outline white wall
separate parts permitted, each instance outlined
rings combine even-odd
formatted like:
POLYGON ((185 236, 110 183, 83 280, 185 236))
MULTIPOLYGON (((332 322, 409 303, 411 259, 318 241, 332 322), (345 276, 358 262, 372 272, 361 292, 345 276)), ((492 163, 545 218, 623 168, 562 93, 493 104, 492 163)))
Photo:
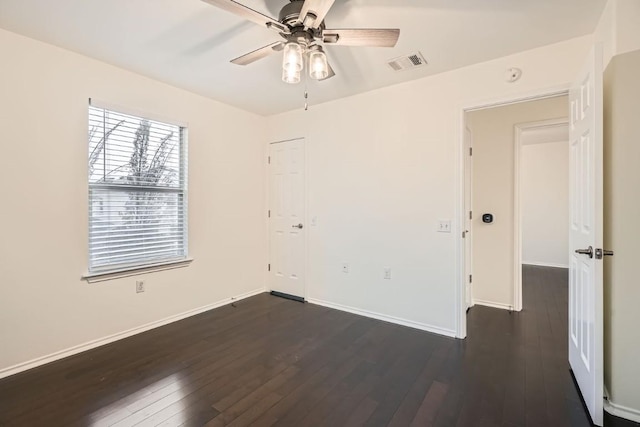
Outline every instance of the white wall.
POLYGON ((475 303, 510 309, 515 307, 514 300, 514 267, 515 263, 514 244, 514 188, 515 128, 517 124, 563 118, 569 114, 568 97, 562 96, 545 99, 474 111, 467 114, 467 123, 473 134, 473 193, 472 208, 474 215, 472 224, 473 244, 473 272, 472 295, 475 303), (483 213, 490 213, 494 215, 494 222, 486 225, 482 220, 483 213))
POLYGON ((637 164, 640 157, 640 132, 637 127, 640 116, 640 49, 614 57, 605 72, 604 134, 604 243, 606 249, 614 250, 615 255, 604 259, 605 365, 605 384, 609 394, 609 412, 640 422, 640 327, 640 311, 637 306, 640 301, 640 287, 638 279, 638 243, 640 239, 640 200, 638 190, 640 186, 640 169, 637 164))
POLYGON ((637 165, 638 145, 628 142, 638 139, 637 127, 639 90, 638 77, 640 70, 640 2, 636 0, 609 0, 594 34, 594 40, 603 44, 605 73, 604 134, 604 198, 604 232, 605 246, 615 251, 615 257, 605 259, 604 286, 604 303, 605 385, 610 398, 605 404, 606 410, 619 416, 640 422, 640 370, 637 361, 640 357, 640 337, 637 326, 640 322, 640 312, 637 307, 638 295, 636 259, 638 236, 637 188, 640 184, 637 165))
POLYGON ((5 31, 0 30, 0 51, 3 55, 0 70, 0 146, 0 191, 2 195, 0 253, 0 375, 8 373, 11 366, 184 312, 264 287, 264 272, 266 264, 266 234, 264 212, 265 119, 73 53, 5 31), (135 294, 135 277, 92 284, 79 279, 87 270, 87 197, 87 106, 89 97, 189 123, 189 250, 195 260, 190 267, 141 275, 146 281, 146 293, 135 294))
POLYGON ((532 144, 526 144, 521 147, 520 168, 520 183, 522 247, 522 263, 527 264, 568 268, 569 180, 568 166, 569 162, 569 147, 566 141, 532 144))
POLYGON ((594 41, 603 45, 603 64, 605 69, 614 56, 640 49, 640 2, 637 0, 609 0, 604 9, 598 24, 594 32, 594 41))
POLYGON ((308 112, 302 111, 302 91, 301 109, 269 118, 269 139, 274 141, 306 136, 308 147, 308 216, 319 218, 317 227, 309 227, 308 274, 307 297, 313 300, 354 308, 384 316, 403 319, 417 326, 453 334, 456 328, 457 282, 460 278, 456 257, 461 239, 457 215, 460 198, 460 119, 463 106, 510 96, 522 96, 543 89, 565 87, 571 82, 585 59, 592 42, 591 37, 583 37, 414 81, 311 107, 308 112), (524 70, 523 78, 516 84, 504 83, 504 70, 517 65, 524 70), (437 219, 453 220, 453 232, 449 234, 436 232, 437 219), (383 280, 383 267, 392 267, 392 280, 383 280), (341 262, 350 263, 351 271, 348 275, 341 272, 341 262))
POLYGON ((616 41, 615 42, 615 55, 634 51, 640 48, 640 1, 636 0, 615 0, 614 7, 615 18, 614 23, 616 41))

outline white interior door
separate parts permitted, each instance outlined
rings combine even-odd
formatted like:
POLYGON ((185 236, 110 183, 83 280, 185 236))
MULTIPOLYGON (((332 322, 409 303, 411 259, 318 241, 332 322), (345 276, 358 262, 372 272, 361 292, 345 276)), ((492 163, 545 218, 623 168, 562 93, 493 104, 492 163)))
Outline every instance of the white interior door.
POLYGON ((306 250, 305 239, 306 228, 304 223, 305 213, 305 148, 303 139, 270 144, 269 173, 270 180, 269 227, 270 251, 269 283, 272 291, 304 299, 305 281, 305 254, 306 250))
POLYGON ((603 119, 602 100, 602 61, 597 49, 590 53, 587 63, 570 90, 570 219, 569 242, 570 253, 569 294, 569 361, 580 390, 594 424, 602 426, 603 421, 603 268, 601 256, 596 255, 602 250, 603 236, 603 146, 602 123, 603 119))
POLYGON ((472 237, 472 183, 473 170, 472 157, 472 134, 469 128, 465 127, 464 143, 466 152, 465 157, 465 220, 464 242, 465 248, 465 300, 467 309, 473 306, 472 293, 472 237))

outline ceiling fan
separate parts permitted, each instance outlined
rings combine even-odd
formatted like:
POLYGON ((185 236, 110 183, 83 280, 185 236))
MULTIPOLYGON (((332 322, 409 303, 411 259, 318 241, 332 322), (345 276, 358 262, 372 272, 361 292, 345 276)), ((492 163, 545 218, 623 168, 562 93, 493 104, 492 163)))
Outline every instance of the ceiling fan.
POLYGON ((336 0, 292 0, 280 10, 278 21, 233 0, 202 0, 206 2, 260 25, 278 32, 284 40, 272 43, 230 61, 238 65, 247 65, 277 52, 284 51, 282 80, 289 84, 299 83, 306 59, 310 77, 317 80, 325 80, 334 76, 335 72, 328 63, 323 47, 325 45, 393 47, 397 42, 400 33, 400 29, 326 29, 324 18, 336 0))

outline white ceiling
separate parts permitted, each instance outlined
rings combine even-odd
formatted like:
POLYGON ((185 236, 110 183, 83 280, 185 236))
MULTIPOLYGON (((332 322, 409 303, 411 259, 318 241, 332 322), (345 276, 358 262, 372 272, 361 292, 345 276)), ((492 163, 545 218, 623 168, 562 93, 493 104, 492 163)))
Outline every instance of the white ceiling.
MULTIPOLYGON (((244 67, 229 63, 230 59, 280 39, 276 33, 197 0, 0 0, 0 27, 77 52, 262 115, 268 115, 303 107, 304 84, 288 85, 281 81, 281 56, 275 55, 244 67)), ((323 82, 308 81, 309 103, 315 104, 484 61, 593 32, 606 0, 337 0, 325 19, 328 28, 401 28, 400 40, 395 48, 328 47, 328 56, 338 76, 323 82), (422 52, 430 65, 424 68, 395 72, 386 64, 387 60, 417 51, 422 52)), ((245 4, 263 13, 277 18, 278 11, 288 0, 240 0, 245 4)))

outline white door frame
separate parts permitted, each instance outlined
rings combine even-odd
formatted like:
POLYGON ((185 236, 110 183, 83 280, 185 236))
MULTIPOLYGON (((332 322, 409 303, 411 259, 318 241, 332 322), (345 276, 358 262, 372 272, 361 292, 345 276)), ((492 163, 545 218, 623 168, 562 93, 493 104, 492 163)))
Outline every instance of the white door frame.
MULTIPOLYGON (((266 143, 265 168, 265 188, 266 186, 265 212, 269 212, 271 192, 269 162, 270 164, 270 151, 273 144, 302 140, 305 145, 304 156, 304 165, 305 171, 303 183, 304 189, 304 226, 306 231, 303 235, 305 249, 303 257, 305 276, 305 280, 303 286, 303 293, 302 297, 307 301, 308 280, 309 280, 308 270, 309 234, 309 227, 308 195, 308 178, 309 174, 308 167, 308 139, 304 137, 296 137, 287 139, 268 142, 266 143)), ((269 216, 265 214, 266 222, 266 255, 267 253, 266 265, 270 264, 271 256, 271 246, 270 220, 269 216)), ((272 291, 270 284, 270 271, 265 268, 265 281, 264 286, 266 291, 272 291)))
POLYGON ((514 204, 513 208, 514 216, 514 258, 513 275, 514 279, 513 290, 513 301, 512 306, 515 311, 522 311, 522 304, 522 216, 520 166, 521 162, 522 136, 523 132, 535 129, 553 128, 563 126, 568 127, 569 123, 568 117, 532 122, 523 123, 515 125, 514 168, 514 204))
POLYGON ((465 228, 465 198, 466 194, 465 177, 465 158, 466 152, 464 148, 465 140, 466 113, 473 111, 496 107, 561 96, 568 95, 570 84, 529 92, 518 93, 498 98, 476 101, 463 104, 459 106, 457 145, 458 157, 457 189, 458 193, 457 198, 456 216, 457 220, 455 230, 457 234, 456 245, 456 278, 457 282, 456 291, 456 337, 462 339, 467 336, 467 323, 465 289, 466 285, 465 248, 465 239, 461 236, 465 228))
POLYGON ((472 183, 473 165, 473 158, 471 154, 473 147, 473 133, 465 123, 463 137, 465 141, 463 156, 465 160, 463 173, 465 190, 464 195, 464 224, 462 224, 465 241, 463 247, 465 254, 463 280, 465 284, 464 295, 466 306, 465 311, 474 306, 472 283, 473 265, 469 262, 473 259, 472 255, 473 249, 472 215, 467 213, 472 211, 473 191, 472 183))

